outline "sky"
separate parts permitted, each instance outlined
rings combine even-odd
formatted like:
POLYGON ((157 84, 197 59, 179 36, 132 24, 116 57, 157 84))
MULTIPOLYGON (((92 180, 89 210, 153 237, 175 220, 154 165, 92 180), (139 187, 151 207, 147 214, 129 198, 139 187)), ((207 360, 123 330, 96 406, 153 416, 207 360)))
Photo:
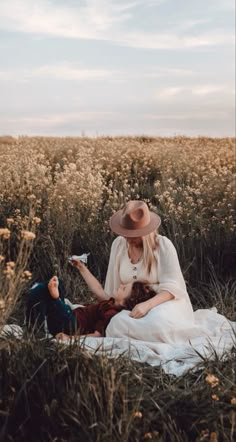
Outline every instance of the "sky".
POLYGON ((235 136, 235 0, 0 0, 0 135, 91 136, 143 135, 156 136, 235 136))

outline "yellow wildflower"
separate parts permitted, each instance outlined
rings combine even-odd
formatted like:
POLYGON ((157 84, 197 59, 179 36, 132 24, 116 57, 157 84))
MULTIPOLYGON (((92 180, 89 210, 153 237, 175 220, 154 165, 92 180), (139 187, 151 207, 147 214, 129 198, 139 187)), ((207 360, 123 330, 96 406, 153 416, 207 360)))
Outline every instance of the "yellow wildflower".
POLYGON ((6 266, 9 268, 13 269, 15 266, 15 262, 14 261, 10 261, 6 263, 6 266))
POLYGON ((41 219, 38 217, 33 217, 32 221, 36 224, 40 224, 41 223, 41 219))
POLYGON ((32 273, 30 271, 26 270, 24 271, 22 277, 23 275, 23 279, 31 279, 32 277, 32 273))
POLYGON ((142 413, 139 411, 135 411, 137 412, 134 412, 133 416, 137 418, 142 418, 142 413))
POLYGON ((210 442, 217 442, 218 440, 216 432, 211 432, 210 435, 210 442))
POLYGON ((10 230, 6 228, 0 228, 0 238, 2 235, 3 239, 9 239, 10 237, 10 230))
POLYGON ((4 310, 6 305, 5 301, 1 299, 0 300, 0 310, 4 310))
POLYGON ((212 374, 208 374, 205 379, 206 382, 210 384, 212 388, 213 388, 219 384, 219 380, 216 376, 212 374))
POLYGON ((21 235, 24 240, 29 241, 34 240, 36 236, 35 233, 34 233, 30 231, 25 230, 21 232, 21 235))
POLYGON ((203 429, 201 432, 200 437, 200 441, 202 441, 206 439, 209 435, 209 430, 207 429, 203 429))
POLYGON ((35 200, 36 198, 37 197, 33 194, 29 195, 28 194, 28 199, 31 200, 35 200))
POLYGON ((5 274, 8 279, 12 277, 12 275, 13 277, 15 273, 13 268, 9 266, 7 266, 3 273, 5 274))
POLYGON ((148 432, 144 434, 144 439, 152 439, 152 435, 151 432, 148 432))

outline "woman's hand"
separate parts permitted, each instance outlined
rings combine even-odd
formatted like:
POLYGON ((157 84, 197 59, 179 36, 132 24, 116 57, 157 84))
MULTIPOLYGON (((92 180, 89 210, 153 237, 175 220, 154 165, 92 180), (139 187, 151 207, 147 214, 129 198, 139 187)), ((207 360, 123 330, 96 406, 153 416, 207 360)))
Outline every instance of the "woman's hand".
POLYGON ((130 316, 137 319, 142 317, 146 315, 152 308, 156 307, 161 304, 174 299, 174 295, 171 293, 167 291, 163 290, 155 295, 154 297, 144 302, 137 304, 133 309, 130 314, 130 316))
POLYGON ((83 272, 86 268, 85 264, 81 261, 78 259, 76 260, 74 260, 70 261, 71 265, 76 268, 81 272, 83 272))
POLYGON ((147 301, 140 303, 135 306, 132 310, 129 316, 130 316, 135 319, 141 318, 145 316, 149 311, 151 308, 148 301, 147 301))

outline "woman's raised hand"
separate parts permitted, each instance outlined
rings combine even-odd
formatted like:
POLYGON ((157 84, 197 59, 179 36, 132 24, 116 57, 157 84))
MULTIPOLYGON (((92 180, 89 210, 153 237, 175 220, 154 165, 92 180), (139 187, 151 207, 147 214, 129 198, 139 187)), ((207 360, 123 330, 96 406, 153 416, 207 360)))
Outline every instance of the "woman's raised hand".
POLYGON ((77 268, 80 272, 86 269, 86 267, 84 263, 78 259, 74 260, 71 260, 70 263, 72 266, 77 268))

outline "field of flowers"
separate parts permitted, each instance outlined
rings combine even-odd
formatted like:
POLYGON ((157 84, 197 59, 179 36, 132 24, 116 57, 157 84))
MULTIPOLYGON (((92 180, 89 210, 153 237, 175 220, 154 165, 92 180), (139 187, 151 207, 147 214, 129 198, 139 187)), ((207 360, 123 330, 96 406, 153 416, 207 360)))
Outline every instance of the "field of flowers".
MULTIPOLYGON (((89 266, 103 283, 105 277, 111 243, 114 238, 108 227, 109 217, 129 199, 142 199, 163 218, 160 233, 169 237, 176 246, 190 296, 195 308, 215 306, 230 319, 236 319, 234 270, 235 228, 235 139, 191 138, 180 137, 172 138, 125 137, 113 138, 84 138, 0 137, 0 327, 10 320, 22 320, 22 302, 28 282, 48 278, 54 274, 62 277, 72 300, 80 293, 80 301, 88 300, 90 296, 80 278, 68 265, 67 257, 73 253, 91 252, 89 266)), ((57 361, 58 371, 53 367, 56 380, 64 363, 72 386, 72 371, 76 383, 89 376, 89 388, 83 406, 89 410, 91 400, 97 402, 94 419, 78 421, 76 410, 76 396, 68 397, 68 384, 61 387, 68 402, 58 418, 58 404, 63 399, 52 392, 56 386, 49 369, 43 369, 48 383, 50 378, 52 389, 48 397, 40 391, 42 422, 46 422, 44 431, 37 440, 104 440, 137 441, 145 439, 179 441, 233 441, 235 428, 234 398, 232 390, 232 381, 234 370, 233 355, 227 362, 216 361, 215 365, 205 360, 205 371, 199 375, 193 374, 180 381, 167 379, 160 371, 136 366, 123 367, 124 362, 113 363, 95 358, 90 365, 88 356, 81 354, 80 358, 87 368, 87 374, 79 373, 75 356, 70 353, 66 363, 62 351, 52 357, 57 361), (108 376, 101 392, 99 382, 91 383, 96 370, 108 376), (80 427, 82 439, 76 439, 73 432, 68 432, 69 421, 76 432, 80 427), (216 376, 218 380, 214 387, 205 379, 209 375, 216 376), (130 369, 134 375, 131 392, 128 383, 130 369), (49 424, 49 417, 57 414, 56 425, 49 424), (178 416, 179 406, 186 422, 178 416), (152 403, 147 403, 152 391, 153 397, 152 403), (106 393, 109 389, 110 398, 106 402, 106 393), (124 371, 124 382, 122 381, 121 366, 124 371), (106 432, 103 427, 108 419, 106 432), (155 395, 151 383, 156 386, 155 395), (99 400, 104 410, 99 409, 99 400), (152 424, 158 418, 158 425, 152 424)), ((24 342, 24 350, 29 357, 27 362, 23 356, 22 369, 8 359, 5 344, 1 348, 2 367, 1 380, 9 371, 10 399, 3 401, 0 393, 0 421, 5 423, 1 434, 7 439, 11 418, 19 407, 19 401, 33 401, 36 384, 23 393, 16 381, 18 375, 26 371, 32 375, 46 358, 52 370, 51 350, 38 345, 38 354, 31 357, 35 350, 32 343, 24 342)), ((27 418, 32 426, 32 420, 23 416, 8 440, 26 440, 27 418)), ((22 360, 23 347, 13 341, 11 351, 18 361, 22 360)))

